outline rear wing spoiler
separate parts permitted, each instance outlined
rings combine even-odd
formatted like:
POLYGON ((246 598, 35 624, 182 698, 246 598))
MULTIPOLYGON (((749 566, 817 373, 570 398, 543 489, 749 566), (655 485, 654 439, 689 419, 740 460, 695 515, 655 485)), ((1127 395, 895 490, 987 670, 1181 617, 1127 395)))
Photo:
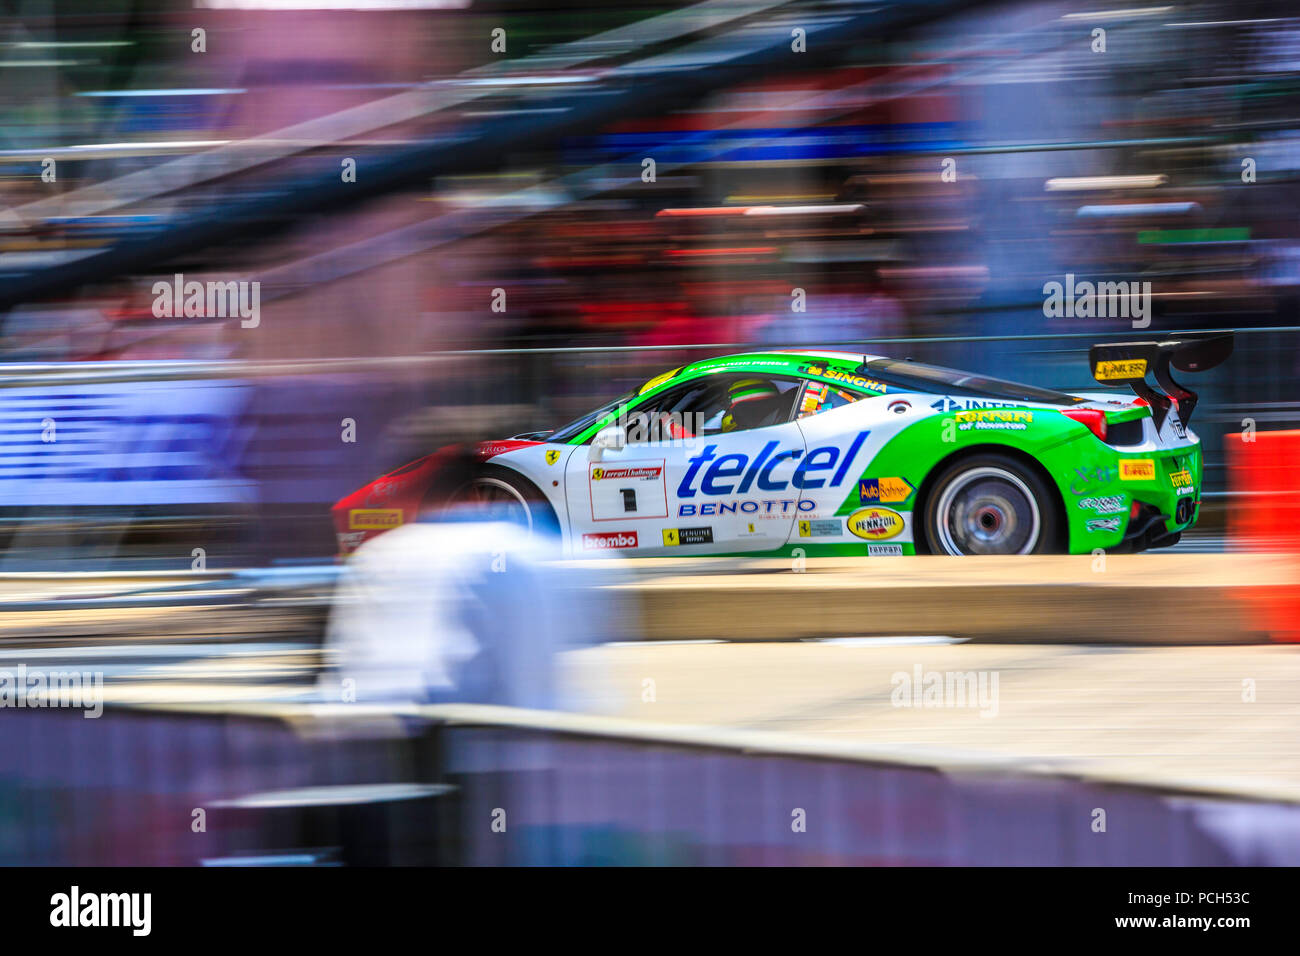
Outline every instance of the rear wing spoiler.
POLYGON ((1100 344, 1092 346, 1089 352, 1089 362, 1093 377, 1103 385, 1130 385, 1134 392, 1150 404, 1157 429, 1162 425, 1172 406, 1177 406, 1180 421, 1187 426, 1199 396, 1172 378, 1171 368, 1191 372, 1205 371, 1220 365, 1232 354, 1234 335, 1229 333, 1187 333, 1178 339, 1100 344), (1161 390, 1151 386, 1146 379, 1149 371, 1161 390))

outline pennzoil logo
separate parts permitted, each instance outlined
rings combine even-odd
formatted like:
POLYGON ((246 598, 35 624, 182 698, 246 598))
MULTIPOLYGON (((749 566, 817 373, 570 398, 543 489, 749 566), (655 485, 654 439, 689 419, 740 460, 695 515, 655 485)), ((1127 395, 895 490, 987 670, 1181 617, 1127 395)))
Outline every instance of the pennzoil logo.
POLYGON ((403 509, 354 509, 349 512, 349 530, 385 530, 400 526, 403 522, 403 509))
POLYGON ((872 507, 858 510, 847 518, 847 529, 857 537, 877 541, 895 537, 904 530, 905 522, 901 515, 889 509, 872 507))
POLYGON ((836 370, 823 365, 809 364, 800 368, 801 373, 849 385, 856 386, 880 393, 885 393, 887 389, 886 385, 878 381, 861 376, 836 370))
POLYGON ((1119 470, 1120 480, 1135 481, 1149 481, 1155 479, 1155 466, 1154 459, 1120 459, 1119 464, 1119 470))
POLYGON ((1132 359, 1126 360, 1102 361, 1097 363, 1093 376, 1098 380, 1115 380, 1145 377, 1148 364, 1146 359, 1132 359))

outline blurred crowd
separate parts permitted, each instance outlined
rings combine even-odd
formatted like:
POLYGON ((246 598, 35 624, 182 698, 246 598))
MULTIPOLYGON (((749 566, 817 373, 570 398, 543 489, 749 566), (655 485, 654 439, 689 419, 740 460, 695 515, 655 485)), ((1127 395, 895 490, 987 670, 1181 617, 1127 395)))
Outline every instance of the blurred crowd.
MULTIPOLYGON (((1152 334, 1187 328, 1292 326, 1300 281, 1299 136, 1289 105, 1300 71, 1300 19, 1281 1, 1114 8, 1095 2, 828 4, 740 0, 635 6, 443 2, 388 4, 104 0, 51 4, 49 16, 0 16, 0 319, 0 351, 20 376, 31 363, 240 361, 256 377, 313 374, 320 389, 345 370, 365 385, 354 402, 380 436, 334 491, 420 450, 426 409, 472 404, 509 409, 513 432, 556 424, 682 360, 741 347, 885 341, 864 347, 1069 388, 1088 387, 1083 347, 1132 330, 1126 320, 1045 316, 1044 284, 1066 278, 1152 283, 1152 334), (261 315, 252 323, 201 300, 194 310, 159 309, 158 283, 258 283, 261 315)), ((1270 332, 1239 344, 1240 363, 1207 396, 1219 406, 1261 400, 1290 418, 1296 409, 1294 339, 1270 332)))

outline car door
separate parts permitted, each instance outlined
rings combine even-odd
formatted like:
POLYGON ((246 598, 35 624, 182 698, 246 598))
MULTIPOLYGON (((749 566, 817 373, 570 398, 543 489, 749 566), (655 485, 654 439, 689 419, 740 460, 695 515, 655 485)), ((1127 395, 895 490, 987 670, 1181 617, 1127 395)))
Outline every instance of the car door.
POLYGON ((798 422, 809 450, 805 459, 810 470, 816 467, 820 483, 804 482, 803 494, 816 506, 797 523, 792 540, 799 545, 851 545, 872 555, 901 555, 901 544, 911 541, 911 510, 919 477, 909 474, 875 474, 870 465, 884 445, 916 418, 908 414, 913 403, 891 395, 874 396, 823 381, 808 381, 801 401, 798 422))
POLYGON ((779 392, 771 397, 769 414, 759 424, 723 430, 728 411, 728 390, 738 381, 752 381, 756 376, 715 375, 694 380, 631 407, 624 426, 627 442, 620 448, 599 448, 594 443, 574 452, 567 463, 565 480, 574 554, 581 556, 603 551, 645 555, 695 555, 770 550, 785 545, 798 512, 799 498, 791 484, 805 452, 802 434, 792 418, 797 380, 762 376, 779 392))

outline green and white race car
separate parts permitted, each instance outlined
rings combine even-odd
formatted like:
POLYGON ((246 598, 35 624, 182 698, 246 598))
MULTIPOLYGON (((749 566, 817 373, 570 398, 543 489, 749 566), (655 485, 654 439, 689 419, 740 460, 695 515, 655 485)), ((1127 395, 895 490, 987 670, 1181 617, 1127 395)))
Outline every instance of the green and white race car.
MULTIPOLYGON (((1070 394, 914 362, 841 351, 776 350, 709 359, 674 369, 561 428, 478 445, 479 471, 466 494, 504 506, 519 522, 558 534, 566 555, 809 555, 1012 554, 1138 550, 1172 545, 1197 520, 1203 463, 1200 440, 1187 427, 1197 396, 1172 379, 1171 370, 1202 371, 1222 363, 1232 351, 1231 333, 1160 341, 1094 345, 1089 356, 1092 374, 1102 385, 1129 385, 1133 392, 1070 394)), ((440 463, 438 452, 384 476, 338 502, 333 512, 341 550, 346 554, 373 535, 416 518, 440 463)))

